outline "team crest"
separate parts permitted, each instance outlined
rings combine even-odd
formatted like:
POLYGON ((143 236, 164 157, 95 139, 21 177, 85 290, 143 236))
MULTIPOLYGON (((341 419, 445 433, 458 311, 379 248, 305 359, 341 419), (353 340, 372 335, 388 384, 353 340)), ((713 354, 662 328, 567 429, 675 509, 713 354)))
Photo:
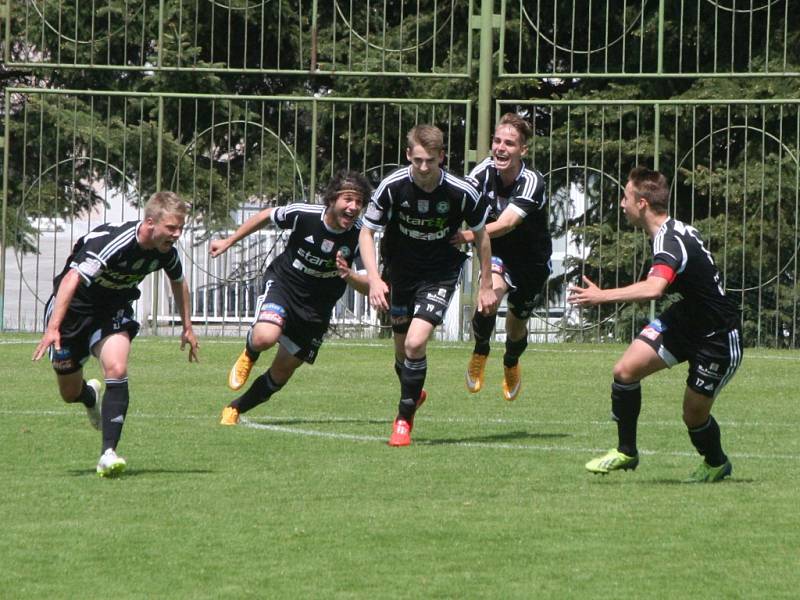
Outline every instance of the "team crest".
POLYGON ((417 203, 418 212, 423 213, 427 213, 429 210, 429 200, 425 199, 419 199, 417 203))
POLYGON ((351 253, 350 248, 347 246, 342 246, 339 250, 339 251, 344 259, 345 257, 345 259, 349 257, 351 253))
POLYGON ((152 272, 158 269, 159 263, 160 262, 156 259, 150 262, 149 271, 152 272))
MULTIPOLYGON (((136 261, 135 261, 131 267, 132 271, 139 271, 143 265, 144 261, 144 259, 140 259, 136 261)), ((122 264, 119 265, 122 266, 122 264)))
POLYGON ((321 244, 321 248, 322 252, 326 253, 330 253, 334 246, 334 242, 332 240, 324 239, 321 244))
POLYGON ((444 214, 448 213, 449 209, 449 203, 446 201, 441 201, 436 204, 436 209, 439 214, 444 214))

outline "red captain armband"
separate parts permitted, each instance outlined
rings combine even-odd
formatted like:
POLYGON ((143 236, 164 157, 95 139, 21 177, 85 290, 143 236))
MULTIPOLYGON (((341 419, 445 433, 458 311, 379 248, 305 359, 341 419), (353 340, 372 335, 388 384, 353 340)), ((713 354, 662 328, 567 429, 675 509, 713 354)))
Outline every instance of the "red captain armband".
POLYGON ((663 264, 657 264, 652 266, 648 273, 648 277, 654 276, 666 279, 668 283, 672 283, 676 276, 675 270, 668 266, 663 264))

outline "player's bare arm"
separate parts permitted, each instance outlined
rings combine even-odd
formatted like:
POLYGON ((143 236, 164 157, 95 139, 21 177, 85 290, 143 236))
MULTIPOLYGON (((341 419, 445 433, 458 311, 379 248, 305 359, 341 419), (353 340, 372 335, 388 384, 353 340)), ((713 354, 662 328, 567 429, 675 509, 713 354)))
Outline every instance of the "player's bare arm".
POLYGON ((65 276, 60 285, 54 303, 53 312, 48 323, 48 326, 34 352, 31 360, 38 361, 45 354, 51 345, 57 350, 61 350, 60 341, 60 327, 67 312, 69 306, 80 282, 80 276, 77 269, 71 269, 65 276))
MULTIPOLYGON (((510 208, 506 208, 500 216, 499 220, 486 224, 485 229, 490 239, 501 237, 512 231, 521 223, 523 219, 520 215, 510 208)), ((450 243, 457 246, 466 243, 472 243, 475 239, 474 233, 470 230, 459 230, 450 238, 450 243)))
POLYGON ((178 281, 170 281, 171 288, 182 323, 181 344, 180 348, 183 352, 187 344, 189 345, 189 353, 188 358, 189 362, 199 362, 198 352, 199 350, 199 343, 193 331, 190 314, 189 291, 188 285, 185 279, 178 281))
POLYGON ((359 246, 362 261, 367 272, 368 292, 370 305, 377 310, 388 310, 389 306, 388 301, 388 286, 381 278, 378 270, 377 263, 374 240, 374 230, 364 227, 360 230, 359 239, 359 246))
POLYGON ((264 227, 270 220, 274 208, 267 208, 260 211, 248 219, 230 236, 226 238, 211 241, 209 253, 214 258, 226 252, 232 245, 256 231, 264 227))
POLYGON ((336 256, 336 265, 340 277, 346 281, 348 285, 363 295, 369 295, 369 284, 367 276, 350 267, 340 252, 336 256))
POLYGON ((494 314, 497 308, 498 303, 498 299, 493 290, 491 272, 491 246, 489 237, 484 226, 474 232, 480 265, 481 274, 479 287, 477 307, 480 312, 487 315, 494 314))
POLYGON ((658 299, 663 295, 669 283, 666 279, 656 275, 652 275, 645 280, 620 288, 601 289, 586 276, 582 278, 587 287, 572 286, 568 288, 569 293, 568 302, 580 306, 591 306, 600 304, 620 302, 637 302, 658 299))

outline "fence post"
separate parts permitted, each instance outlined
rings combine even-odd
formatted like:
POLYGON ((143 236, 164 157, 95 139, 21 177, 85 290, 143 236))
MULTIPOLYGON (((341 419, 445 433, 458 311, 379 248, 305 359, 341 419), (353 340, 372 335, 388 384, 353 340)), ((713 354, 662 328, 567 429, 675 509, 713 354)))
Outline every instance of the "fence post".
POLYGON ((4 298, 6 275, 6 245, 7 218, 8 176, 10 144, 10 104, 11 100, 10 93, 6 88, 4 95, 4 127, 2 136, 0 136, 0 143, 3 151, 2 188, 2 211, 0 214, 0 332, 4 331, 4 298))
MULTIPOLYGON (((156 166, 155 192, 160 191, 162 183, 163 141, 164 115, 164 97, 159 94, 158 99, 157 145, 156 166)), ((151 325, 151 334, 158 335, 159 294, 161 279, 161 270, 153 272, 152 289, 152 301, 151 310, 152 314, 151 325)))
POLYGON ((484 158, 489 151, 489 136, 491 131, 493 78, 492 69, 493 29, 493 0, 481 0, 481 11, 478 19, 480 34, 479 57, 478 106, 478 116, 476 136, 476 162, 484 158))

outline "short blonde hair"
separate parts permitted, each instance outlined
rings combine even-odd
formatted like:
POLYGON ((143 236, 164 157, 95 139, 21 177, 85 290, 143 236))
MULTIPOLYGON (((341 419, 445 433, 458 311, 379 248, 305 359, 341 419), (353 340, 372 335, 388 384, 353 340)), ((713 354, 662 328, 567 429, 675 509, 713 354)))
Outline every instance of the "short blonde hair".
POLYGON ((407 134, 407 150, 412 151, 415 146, 420 145, 428 152, 432 154, 437 154, 444 150, 444 134, 438 127, 428 124, 419 124, 411 129, 407 134))
POLYGON ((152 219, 155 222, 159 222, 165 214, 174 214, 185 217, 188 213, 189 207, 176 193, 169 191, 161 191, 153 194, 147 202, 144 208, 144 217, 152 219))

